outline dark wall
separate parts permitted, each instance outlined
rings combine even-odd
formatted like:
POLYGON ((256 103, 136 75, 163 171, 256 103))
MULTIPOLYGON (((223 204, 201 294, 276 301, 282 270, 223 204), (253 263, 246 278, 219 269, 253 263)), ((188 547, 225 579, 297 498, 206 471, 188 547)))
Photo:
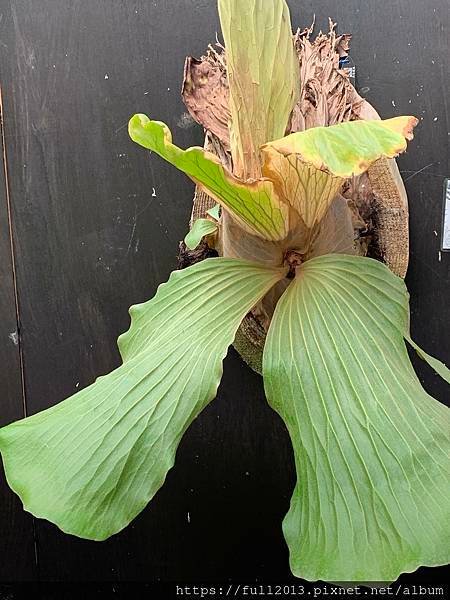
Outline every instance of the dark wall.
MULTIPOLYGON (((55 404, 119 364, 115 338, 128 327, 128 305, 148 299, 175 266, 178 242, 186 232, 194 186, 182 175, 128 140, 126 123, 133 112, 144 112, 169 124, 180 147, 202 143, 202 132, 188 120, 179 94, 185 55, 200 55, 219 29, 215 0, 0 0, 0 63, 4 149, 8 173, 0 171, 0 390, 1 425, 55 404), (11 250, 9 223, 12 230, 13 256, 11 250)), ((231 349, 219 395, 189 430, 178 451, 177 462, 154 501, 126 530, 103 544, 68 537, 46 522, 34 520, 21 510, 20 503, 0 478, 0 581, 51 580, 74 581, 109 581, 290 580, 287 551, 280 531, 295 479, 289 438, 279 418, 266 406, 261 379, 247 369, 231 349)), ((399 162, 409 194, 411 210, 411 263, 407 281, 411 294, 413 336, 426 349, 450 364, 449 307, 450 254, 439 255, 443 178, 449 175, 449 0, 380 0, 376 2, 316 0, 291 1, 293 24, 309 25, 315 11, 318 27, 326 28, 328 14, 338 21, 340 30, 354 33, 352 54, 357 66, 357 86, 385 117, 413 113, 422 119, 414 141, 399 162)), ((418 363, 419 372, 429 391, 443 401, 448 391, 435 375, 418 363)), ((443 570, 421 569, 418 574, 405 576, 403 581, 443 580, 443 570)))

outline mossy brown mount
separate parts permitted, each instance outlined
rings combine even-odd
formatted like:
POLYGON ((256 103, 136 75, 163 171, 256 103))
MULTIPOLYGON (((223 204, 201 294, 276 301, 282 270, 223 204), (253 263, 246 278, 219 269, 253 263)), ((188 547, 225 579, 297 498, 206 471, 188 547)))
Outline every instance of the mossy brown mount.
MULTIPOLYGON (((337 221, 345 210, 353 228, 352 253, 381 260, 398 276, 405 277, 409 259, 408 199, 395 160, 382 158, 372 165, 366 173, 348 180, 341 194, 336 199, 336 207, 330 207, 328 221, 336 219, 335 231, 339 231, 337 221)), ((287 134, 318 126, 326 126, 352 120, 380 118, 375 109, 357 93, 349 79, 347 72, 339 68, 339 59, 348 55, 350 35, 336 36, 334 24, 330 20, 330 30, 328 34, 321 33, 312 40, 312 27, 296 33, 294 39, 299 61, 300 83, 299 99, 292 113, 287 134)), ((188 57, 185 64, 182 96, 189 113, 205 129, 205 147, 218 156, 223 164, 231 167, 230 145, 228 124, 230 119, 225 49, 221 45, 211 46, 200 60, 188 57)), ((304 260, 297 248, 286 247, 280 255, 282 260, 289 268, 288 276, 272 294, 251 311, 243 321, 233 344, 244 360, 257 372, 261 372, 262 356, 267 329, 277 300, 295 273, 295 268, 304 260)), ((229 251, 221 240, 217 245, 217 250, 204 241, 193 252, 180 243, 179 269, 218 254, 233 255, 233 240, 229 251)), ((208 210, 215 206, 215 201, 198 186, 195 191, 191 221, 205 217, 208 210)), ((224 227, 223 237, 233 238, 232 229, 235 225, 227 218, 224 227)), ((336 237, 331 247, 322 247, 321 254, 336 251, 336 237)))

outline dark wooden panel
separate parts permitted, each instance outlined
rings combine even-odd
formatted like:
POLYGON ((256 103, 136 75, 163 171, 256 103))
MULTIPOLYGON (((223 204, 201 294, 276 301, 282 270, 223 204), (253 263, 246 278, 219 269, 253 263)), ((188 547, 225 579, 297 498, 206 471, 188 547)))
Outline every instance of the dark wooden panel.
MULTIPOLYGON (((144 111, 167 121, 182 145, 203 140, 200 129, 186 129, 180 91, 183 60, 189 50, 199 54, 217 27, 200 7, 188 1, 173 3, 74 2, 66 3, 14 1, 1 21, 5 77, 5 102, 9 113, 8 142, 11 158, 11 194, 16 227, 19 287, 22 291, 22 331, 28 405, 31 413, 56 403, 120 363, 115 340, 128 325, 127 306, 150 297, 175 266, 178 243, 186 231, 193 187, 173 169, 152 160, 128 139, 126 124, 132 112, 144 111), (166 26, 177 21, 189 26, 170 37, 166 26), (204 40, 191 39, 197 29, 205 32, 204 40)), ((89 543, 62 535, 54 527, 41 522, 37 525, 42 579, 135 579, 177 576, 183 560, 175 528, 179 491, 168 488, 151 509, 123 534, 104 544, 89 543)))
MULTIPOLYGON (((1 427, 9 422, 23 417, 25 411, 22 385, 19 337, 19 330, 16 311, 15 284, 14 280, 9 222, 9 208, 8 204, 6 158, 3 145, 1 86, 0 81, 0 256, 0 423, 1 427)), ((0 581, 18 581, 33 580, 37 574, 36 570, 33 525, 32 517, 24 513, 19 499, 11 493, 6 484, 2 467, 0 467, 2 474, 0 480, 0 581)))
MULTIPOLYGON (((15 228, 27 396, 30 413, 54 404, 119 364, 115 339, 128 325, 127 306, 150 297, 174 266, 178 240, 185 234, 193 187, 178 172, 134 146, 127 138, 126 123, 132 112, 143 111, 169 123, 180 146, 202 143, 200 130, 189 125, 179 94, 185 54, 200 55, 219 27, 214 0, 99 0, 95 2, 42 0, 13 0, 0 23, 7 123, 7 143, 11 161, 11 193, 15 228)), ((39 522, 38 534, 41 577, 45 580, 217 580, 232 579, 289 580, 287 554, 281 534, 281 518, 286 511, 294 479, 289 439, 281 422, 266 405, 261 381, 230 351, 218 399, 195 422, 181 444, 176 465, 150 507, 128 529, 109 541, 98 545, 62 535, 53 526, 39 522)), ((448 24, 447 1, 434 1, 435 11, 417 0, 368 2, 290 2, 294 24, 309 24, 315 11, 319 26, 325 28, 328 14, 339 21, 340 29, 354 32, 353 56, 357 65, 359 85, 385 116, 411 112, 424 117, 417 139, 401 162, 411 199, 412 261, 408 282, 413 296, 413 331, 418 341, 450 363, 449 338, 445 335, 450 313, 444 298, 449 277, 449 255, 437 256, 441 201, 441 180, 448 168, 445 60, 448 50, 444 29, 448 24)), ((445 387, 424 369, 427 386, 444 399, 445 387)), ((420 576, 438 577, 439 570, 423 570, 420 576)))

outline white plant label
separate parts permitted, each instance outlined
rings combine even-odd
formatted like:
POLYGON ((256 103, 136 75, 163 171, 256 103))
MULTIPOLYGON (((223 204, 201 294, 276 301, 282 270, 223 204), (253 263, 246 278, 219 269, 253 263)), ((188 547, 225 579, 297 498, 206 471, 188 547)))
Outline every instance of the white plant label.
POLYGON ((450 251, 450 179, 446 179, 444 186, 444 214, 442 236, 442 251, 450 251))

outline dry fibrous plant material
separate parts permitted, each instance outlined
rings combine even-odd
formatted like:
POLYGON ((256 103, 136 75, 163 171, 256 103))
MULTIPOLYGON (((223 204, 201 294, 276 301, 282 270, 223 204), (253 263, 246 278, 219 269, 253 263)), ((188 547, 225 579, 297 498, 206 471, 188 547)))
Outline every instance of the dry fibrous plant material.
POLYGON ((449 410, 424 391, 409 360, 406 343, 410 343, 441 377, 450 382, 448 367, 418 348, 410 338, 408 296, 399 259, 389 260, 389 227, 381 227, 407 199, 393 159, 406 148, 417 120, 409 115, 382 120, 358 95, 338 68, 339 55, 348 51, 349 37, 329 33, 311 41, 311 29, 293 35, 285 0, 218 0, 225 45, 199 61, 187 60, 183 95, 192 114, 207 130, 205 147, 183 150, 175 145, 167 125, 138 113, 129 122, 130 138, 185 172, 197 185, 196 208, 186 242, 196 263, 172 274, 150 301, 131 307, 131 327, 117 340, 123 361, 120 367, 55 407, 0 429, 0 446, 8 482, 32 514, 50 520, 67 533, 102 541, 126 527, 156 494, 174 461, 179 441, 194 418, 215 397, 228 347, 240 335, 247 340, 256 332, 255 346, 262 351, 262 371, 268 403, 282 416, 291 437, 298 479, 283 526, 293 574, 309 580, 342 581, 391 581, 421 565, 446 564, 449 550, 449 410), (368 227, 374 201, 382 208, 377 212, 380 256, 386 263, 364 256, 369 249, 354 232, 368 227), (388 177, 397 191, 386 203, 388 177), (201 260, 208 251, 218 256, 201 260))

